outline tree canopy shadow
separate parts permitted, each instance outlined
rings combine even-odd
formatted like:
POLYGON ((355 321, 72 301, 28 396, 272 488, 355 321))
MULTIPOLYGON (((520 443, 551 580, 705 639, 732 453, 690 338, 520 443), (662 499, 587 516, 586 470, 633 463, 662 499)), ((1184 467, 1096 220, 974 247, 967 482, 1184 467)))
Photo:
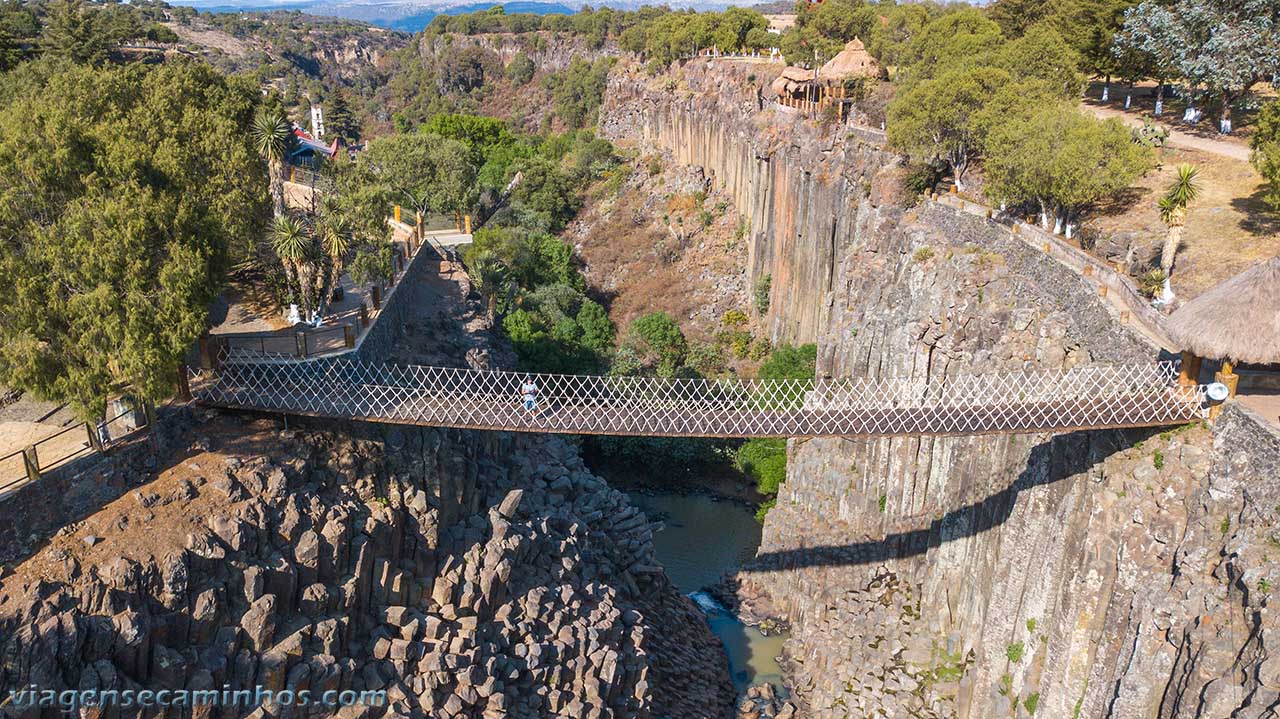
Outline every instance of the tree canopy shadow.
POLYGON ((1249 197, 1236 197, 1231 199, 1231 204, 1234 209, 1244 215, 1240 222, 1240 228, 1252 234, 1269 235, 1280 233, 1280 209, 1272 209, 1263 197, 1266 191, 1265 184, 1249 197))
POLYGON ((805 547, 759 554, 743 571, 747 573, 817 567, 858 566, 919 556, 948 542, 981 534, 1001 525, 1011 516, 1020 493, 1039 486, 1051 484, 1086 471, 1112 455, 1162 431, 1160 427, 1128 430, 1087 430, 1058 435, 1032 449, 1025 468, 1009 486, 995 493, 952 510, 916 529, 893 533, 879 540, 870 539, 849 544, 805 547))

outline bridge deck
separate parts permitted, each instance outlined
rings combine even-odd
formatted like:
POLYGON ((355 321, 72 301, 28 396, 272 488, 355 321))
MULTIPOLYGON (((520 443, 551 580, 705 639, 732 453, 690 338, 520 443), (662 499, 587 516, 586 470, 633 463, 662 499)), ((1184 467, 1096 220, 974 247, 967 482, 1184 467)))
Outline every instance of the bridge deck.
POLYGON ((444 368, 383 365, 335 360, 227 364, 216 374, 198 374, 192 386, 198 400, 213 406, 412 425, 550 433, 714 437, 865 437, 907 435, 964 435, 1174 425, 1202 417, 1203 389, 1175 385, 1173 365, 1099 367, 954 378, 931 382, 872 379, 810 381, 718 380, 537 375, 444 368), (537 388, 536 409, 530 412, 523 406, 521 386, 531 377, 537 388))

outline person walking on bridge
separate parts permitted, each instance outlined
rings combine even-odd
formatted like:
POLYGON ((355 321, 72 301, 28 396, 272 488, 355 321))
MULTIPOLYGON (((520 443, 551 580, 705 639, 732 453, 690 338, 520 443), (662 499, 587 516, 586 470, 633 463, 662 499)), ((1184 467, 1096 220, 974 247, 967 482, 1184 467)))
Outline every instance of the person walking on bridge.
POLYGON ((525 409, 532 414, 536 411, 538 387, 531 376, 526 376, 521 388, 522 399, 525 409))

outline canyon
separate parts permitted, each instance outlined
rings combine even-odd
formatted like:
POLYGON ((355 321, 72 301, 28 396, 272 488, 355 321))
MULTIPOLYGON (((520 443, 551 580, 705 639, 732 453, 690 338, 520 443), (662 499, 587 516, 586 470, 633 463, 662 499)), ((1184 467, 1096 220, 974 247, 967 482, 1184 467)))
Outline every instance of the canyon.
MULTIPOLYGON (((0 686, 68 689, 297 687, 386 692, 388 708, 346 707, 340 716, 720 718, 738 705, 724 655, 698 607, 673 587, 654 555, 652 524, 625 497, 587 469, 573 443, 550 437, 290 420, 175 406, 162 413, 163 434, 90 470, 101 491, 76 493, 83 510, 63 522, 0 535, 18 545, 0 574, 0 686)), ((791 440, 787 480, 765 522, 760 553, 723 584, 741 614, 784 621, 792 630, 783 657, 791 703, 756 688, 738 710, 742 717, 1265 717, 1280 707, 1280 665, 1268 646, 1277 621, 1269 605, 1280 547, 1280 433, 1234 403, 1213 423, 1170 429, 969 437, 791 440)), ((736 267, 720 263, 686 304, 714 308, 692 318, 709 335, 718 317, 767 277, 770 301, 753 323, 775 343, 817 343, 818 375, 917 378, 1152 360, 1159 351, 1110 313, 1090 284, 994 222, 905 192, 902 165, 874 126, 815 123, 766 99, 768 65, 695 59, 656 77, 624 60, 611 73, 599 128, 621 148, 664 158, 665 173, 734 205, 716 232, 744 227, 736 267)), ((486 368, 508 366, 511 353, 479 321, 478 297, 443 303, 438 294, 407 294, 392 314, 400 320, 369 343, 394 359, 486 368)), ((49 500, 50 487, 35 487, 0 508, 12 528, 49 500)), ((632 211, 661 209, 589 207, 587 220, 604 225, 632 211)), ((564 65, 572 53, 521 46, 545 66, 564 65)), ((0 716, 51 717, 54 712, 8 704, 0 716)), ((473 39, 509 62, 516 46, 473 39)), ((302 716, 304 711, 275 704, 254 716, 302 716)), ((656 193, 655 183, 633 178, 633 190, 656 193)), ((109 709, 85 709, 87 716, 123 716, 109 709)))
MULTIPOLYGON (((793 625, 786 653, 796 702, 805 716, 1072 717, 1272 716, 1280 696, 1267 641, 1276 624, 1267 604, 1274 579, 1280 432, 1234 404, 1211 428, 984 437, 791 440, 787 480, 766 520, 761 554, 734 579, 739 600, 752 614, 781 617, 793 625)), ((818 125, 764 98, 769 75, 757 64, 702 59, 686 63, 678 77, 656 77, 625 67, 613 75, 602 125, 611 137, 701 168, 751 222, 746 261, 751 278, 772 277, 772 299, 764 322, 774 340, 818 343, 818 376, 931 378, 1028 368, 1071 368, 1095 362, 1149 361, 1159 355, 1138 333, 1116 321, 1083 278, 1014 237, 1006 227, 902 191, 902 168, 874 127, 818 125)))

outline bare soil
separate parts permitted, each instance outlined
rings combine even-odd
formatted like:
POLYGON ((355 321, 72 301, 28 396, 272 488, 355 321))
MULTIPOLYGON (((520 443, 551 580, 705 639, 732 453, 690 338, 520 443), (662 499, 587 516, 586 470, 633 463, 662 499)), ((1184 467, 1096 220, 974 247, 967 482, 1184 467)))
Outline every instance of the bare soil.
POLYGON ((1174 179, 1179 163, 1189 163, 1200 169, 1202 193, 1189 209, 1181 248, 1178 254, 1172 279, 1173 290, 1181 299, 1190 299, 1257 262, 1280 254, 1280 214, 1271 210, 1262 200, 1263 180, 1250 163, 1198 150, 1166 147, 1160 154, 1160 165, 1121 196, 1099 207, 1088 221, 1089 226, 1102 234, 1132 233, 1148 247, 1157 248, 1168 230, 1160 219, 1156 203, 1159 196, 1174 179))
POLYGON ((689 338, 709 342, 720 328, 725 313, 736 308, 751 316, 746 277, 746 241, 739 237, 739 216, 728 195, 710 190, 700 170, 675 166, 670 161, 646 156, 631 163, 620 189, 611 190, 606 182, 595 187, 585 209, 565 234, 583 260, 588 281, 605 299, 614 323, 624 329, 633 319, 651 312, 664 311, 678 321, 689 338), (662 170, 651 175, 651 168, 662 170))

